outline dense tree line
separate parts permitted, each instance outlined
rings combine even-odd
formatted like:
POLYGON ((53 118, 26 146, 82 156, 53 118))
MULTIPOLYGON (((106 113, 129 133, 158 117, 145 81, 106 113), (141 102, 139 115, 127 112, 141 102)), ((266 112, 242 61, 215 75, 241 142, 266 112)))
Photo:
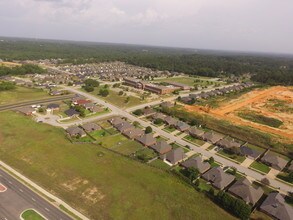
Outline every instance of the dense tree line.
POLYGON ((0 59, 9 60, 43 59, 48 58, 59 58, 63 59, 60 63, 70 63, 77 64, 95 62, 115 61, 116 60, 126 62, 130 64, 161 70, 167 70, 171 71, 182 72, 193 75, 210 76, 212 77, 232 74, 238 76, 245 73, 249 73, 253 75, 252 79, 260 83, 291 85, 293 84, 293 57, 285 56, 270 56, 262 54, 254 54, 250 55, 246 54, 210 51, 187 49, 180 49, 156 47, 113 44, 89 43, 62 41, 41 41, 13 39, 6 39, 0 43, 0 59))
POLYGON ((0 65, 0 76, 13 75, 21 75, 33 73, 43 73, 46 71, 40 67, 36 65, 30 64, 24 64, 20 66, 11 67, 7 67, 2 65, 0 65))

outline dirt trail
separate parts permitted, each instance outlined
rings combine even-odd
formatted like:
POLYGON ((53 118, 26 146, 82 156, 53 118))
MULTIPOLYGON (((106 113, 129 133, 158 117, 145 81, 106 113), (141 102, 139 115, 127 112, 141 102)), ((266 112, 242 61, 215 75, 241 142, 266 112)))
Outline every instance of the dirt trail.
MULTIPOLYGON (((219 119, 228 120, 233 123, 244 126, 249 126, 259 130, 265 132, 278 135, 286 138, 293 139, 293 131, 289 129, 290 130, 284 130, 256 123, 240 118, 233 114, 233 112, 240 108, 244 107, 248 105, 259 101, 263 101, 269 98, 273 95, 277 95, 287 90, 288 92, 288 88, 279 86, 275 86, 277 87, 272 87, 268 89, 259 91, 254 91, 246 94, 240 98, 232 101, 228 103, 224 106, 217 109, 212 109, 208 112, 204 112, 204 108, 197 106, 193 106, 185 105, 185 109, 190 112, 198 112, 203 114, 207 114, 219 119)), ((265 114, 269 116, 269 112, 264 111, 265 114)))

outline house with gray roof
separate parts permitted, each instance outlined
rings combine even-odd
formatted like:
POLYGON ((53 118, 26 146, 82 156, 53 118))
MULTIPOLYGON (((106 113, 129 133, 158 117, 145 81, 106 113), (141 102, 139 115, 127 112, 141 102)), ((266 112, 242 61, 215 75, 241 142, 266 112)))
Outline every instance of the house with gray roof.
POLYGON ((163 154, 165 154, 172 150, 171 144, 170 146, 165 140, 161 140, 163 141, 159 141, 155 144, 149 147, 151 148, 158 153, 162 155, 163 154))
POLYGON ((223 189, 233 182, 233 181, 235 178, 234 176, 229 174, 225 173, 221 167, 213 167, 213 168, 209 170, 205 173, 202 176, 202 178, 209 182, 215 187, 222 190, 223 189))
POLYGON ((167 116, 164 120, 166 124, 168 124, 170 126, 175 126, 177 124, 178 120, 170 116, 167 116))
POLYGON ((284 198, 280 193, 276 192, 272 192, 272 194, 271 192, 262 204, 261 203, 260 210, 263 212, 267 214, 275 219, 284 220, 293 220, 293 207, 285 203, 285 199, 284 198))
POLYGON ((155 144, 156 144, 156 140, 153 136, 153 134, 149 133, 150 134, 145 134, 139 137, 136 137, 135 140, 136 140, 145 146, 151 146, 155 144))
POLYGON ((127 121, 125 121, 115 126, 114 127, 122 133, 123 133, 130 130, 134 129, 134 126, 130 123, 127 121))
POLYGON ((179 131, 183 132, 187 131, 190 127, 188 124, 182 121, 177 121, 176 126, 175 124, 176 129, 180 130, 179 131))
POLYGON ((70 127, 66 129, 66 132, 72 137, 85 137, 86 135, 85 131, 82 129, 76 126, 74 127, 70 127))
POLYGON ((272 167, 273 168, 281 171, 285 167, 288 162, 288 161, 278 156, 274 155, 270 153, 268 153, 264 155, 261 159, 262 162, 272 167))
POLYGON ((19 111, 17 112, 23 113, 23 114, 28 116, 34 114, 32 113, 36 113, 36 112, 35 108, 34 108, 30 106, 24 106, 26 107, 21 107, 16 109, 16 111, 19 111))
POLYGON ((241 146, 240 149, 240 154, 254 160, 258 158, 261 154, 261 153, 255 150, 250 148, 250 147, 243 145, 245 146, 241 146))
POLYGON ((233 140, 223 139, 219 140, 216 144, 218 146, 223 148, 227 150, 230 150, 234 148, 240 148, 241 144, 233 140))
POLYGON ((192 137, 199 138, 203 138, 203 136, 205 132, 204 131, 199 129, 196 127, 192 127, 189 129, 189 133, 192 137))
POLYGON ((145 116, 148 116, 156 113, 157 112, 153 109, 149 107, 147 107, 142 110, 142 111, 145 116))
POLYGON ((190 167, 197 169, 201 174, 205 172, 211 168, 210 164, 207 162, 203 162, 201 157, 199 156, 194 158, 194 157, 187 160, 181 163, 182 166, 186 168, 192 168, 190 167))
POLYGON ((219 134, 212 131, 211 131, 204 133, 203 137, 202 135, 203 140, 207 141, 213 144, 214 144, 224 138, 224 135, 219 134))
POLYGON ((79 115, 80 113, 75 110, 76 109, 71 108, 69 109, 64 112, 67 116, 72 117, 80 116, 79 115))
POLYGON ((293 162, 291 162, 290 167, 289 165, 288 169, 291 173, 293 170, 293 162))
POLYGON ((161 113, 156 113, 151 116, 154 120, 157 119, 165 120, 165 119, 167 116, 165 114, 161 113))
POLYGON ((123 133, 122 131, 123 135, 124 135, 130 139, 134 139, 134 138, 142 136, 144 133, 145 132, 141 129, 133 127, 132 129, 124 131, 123 133))
POLYGON ((98 125, 94 123, 86 123, 88 124, 83 124, 81 127, 87 132, 98 131, 96 130, 101 130, 101 127, 98 125))
POLYGON ((170 102, 164 102, 160 104, 161 107, 168 108, 174 107, 174 104, 170 102))
POLYGON ((47 105, 47 110, 50 111, 54 111, 55 110, 56 111, 60 109, 60 105, 58 104, 52 103, 47 105))
POLYGON ((259 200, 262 196, 264 192, 261 187, 255 188, 254 188, 248 180, 249 179, 243 178, 235 182, 228 190, 229 192, 235 196, 240 198, 246 202, 248 204, 255 205, 259 200))
POLYGON ((114 117, 108 120, 113 126, 117 126, 117 125, 122 123, 126 121, 120 117, 114 117))
POLYGON ((172 150, 168 152, 165 156, 165 160, 173 165, 175 165, 183 160, 187 157, 185 153, 184 154, 184 150, 180 147, 177 148, 172 150))

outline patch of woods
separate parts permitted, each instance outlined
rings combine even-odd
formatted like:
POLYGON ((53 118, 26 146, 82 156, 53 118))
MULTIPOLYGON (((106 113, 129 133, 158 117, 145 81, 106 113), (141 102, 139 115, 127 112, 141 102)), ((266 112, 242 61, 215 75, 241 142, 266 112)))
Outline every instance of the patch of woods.
POLYGON ((45 72, 46 72, 46 70, 42 68, 37 65, 31 64, 24 64, 20 66, 11 67, 7 67, 2 65, 0 65, 0 76, 15 75, 35 74, 41 74, 45 72))
POLYGON ((293 57, 283 57, 260 55, 252 55, 222 52, 212 52, 200 50, 195 53, 192 49, 161 48, 142 46, 122 45, 90 43, 55 42, 16 40, 7 40, 0 45, 0 57, 5 60, 26 60, 58 58, 64 59, 59 61, 60 64, 65 63, 80 64, 116 61, 120 61, 139 66, 147 67, 152 69, 182 72, 187 74, 214 77, 234 75, 237 76, 248 73, 252 75, 252 79, 257 82, 273 85, 293 85, 293 57), (39 49, 42 44, 42 50, 39 49))
POLYGON ((5 91, 12 90, 16 88, 14 83, 10 82, 0 82, 0 91, 5 91))
POLYGON ((238 115, 240 117, 247 120, 261 124, 262 124, 277 128, 281 126, 283 123, 283 122, 275 118, 269 117, 259 114, 250 111, 246 111, 244 112, 239 112, 238 115))

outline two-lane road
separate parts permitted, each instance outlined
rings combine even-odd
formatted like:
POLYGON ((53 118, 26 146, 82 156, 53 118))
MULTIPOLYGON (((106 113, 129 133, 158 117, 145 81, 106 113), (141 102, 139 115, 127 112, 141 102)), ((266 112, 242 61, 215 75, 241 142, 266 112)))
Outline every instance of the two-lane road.
POLYGON ((71 220, 73 219, 41 197, 33 191, 0 168, 0 183, 4 185, 8 189, 4 192, 0 192, 0 220, 15 220, 19 219, 22 212, 27 209, 35 209, 41 214, 49 220, 71 220))

